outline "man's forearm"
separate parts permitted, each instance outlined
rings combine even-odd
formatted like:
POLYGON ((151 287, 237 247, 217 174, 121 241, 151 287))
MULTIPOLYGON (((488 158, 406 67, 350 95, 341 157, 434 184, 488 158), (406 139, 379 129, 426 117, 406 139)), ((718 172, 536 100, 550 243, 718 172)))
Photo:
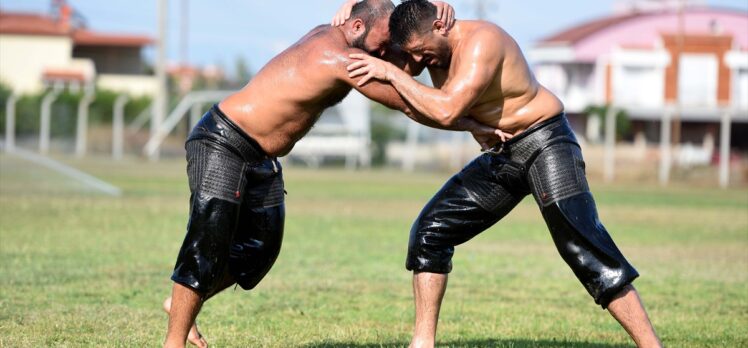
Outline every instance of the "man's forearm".
POLYGON ((445 125, 438 122, 424 115, 417 111, 415 111, 411 108, 406 110, 399 110, 402 112, 408 117, 414 121, 418 123, 428 127, 433 128, 444 130, 457 131, 470 131, 473 127, 473 123, 478 123, 470 118, 461 118, 460 121, 454 123, 449 125, 445 125), (470 120, 468 121, 461 121, 463 120, 470 120))
POLYGON ((449 102, 447 96, 440 90, 423 85, 417 81, 407 73, 391 65, 388 71, 387 79, 390 83, 407 102, 417 111, 425 117, 445 127, 451 127, 461 115, 455 114, 448 106, 449 102))

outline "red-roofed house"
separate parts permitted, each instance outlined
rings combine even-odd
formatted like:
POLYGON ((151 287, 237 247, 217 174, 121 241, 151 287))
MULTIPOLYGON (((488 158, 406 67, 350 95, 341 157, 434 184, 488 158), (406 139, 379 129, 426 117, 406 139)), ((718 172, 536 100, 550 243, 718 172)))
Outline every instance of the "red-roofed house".
POLYGON ((586 22, 547 37, 535 45, 528 54, 538 80, 562 99, 569 114, 577 118, 576 127, 584 127, 581 116, 587 106, 613 104, 628 111, 636 133, 654 141, 659 137, 659 121, 667 108, 680 105, 680 116, 683 121, 682 141, 701 142, 707 133, 713 139, 718 131, 720 117, 725 107, 741 110, 733 114, 733 142, 745 148, 748 141, 734 134, 745 134, 748 124, 748 31, 748 13, 737 10, 687 6, 682 11, 664 6, 650 10, 640 9, 586 22))
POLYGON ((155 77, 146 71, 147 67, 142 58, 142 49, 152 44, 154 40, 147 36, 139 35, 103 33, 72 25, 70 19, 71 8, 62 5, 58 18, 39 14, 0 11, 0 81, 20 93, 30 93, 37 92, 50 85, 61 84, 76 89, 95 84, 100 88, 135 95, 154 95, 157 84, 155 77))

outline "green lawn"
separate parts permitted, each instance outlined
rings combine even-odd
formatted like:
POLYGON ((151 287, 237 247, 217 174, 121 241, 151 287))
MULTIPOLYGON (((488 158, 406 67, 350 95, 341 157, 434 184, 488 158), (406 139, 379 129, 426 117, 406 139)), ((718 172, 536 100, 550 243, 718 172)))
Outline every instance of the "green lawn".
MULTIPOLYGON (((181 160, 160 163, 89 161, 71 163, 125 189, 122 198, 102 197, 49 172, 11 157, 0 154, 0 347, 82 346, 159 347, 166 328, 166 316, 160 309, 160 302, 169 294, 171 269, 183 237, 188 210, 186 178, 181 160)), ((397 172, 354 172, 292 168, 287 170, 287 219, 283 249, 272 271, 254 291, 230 290, 207 302, 198 320, 209 342, 217 347, 384 347, 408 345, 413 320, 410 275, 404 268, 409 227, 422 206, 449 176, 445 174, 405 174, 397 172)), ((642 275, 635 283, 665 344, 670 347, 748 347, 748 190, 672 187, 605 186, 592 182, 602 219, 620 247, 642 275)), ((628 336, 607 313, 595 305, 557 253, 533 200, 528 199, 503 221, 457 250, 439 328, 440 347, 631 347, 628 336)))

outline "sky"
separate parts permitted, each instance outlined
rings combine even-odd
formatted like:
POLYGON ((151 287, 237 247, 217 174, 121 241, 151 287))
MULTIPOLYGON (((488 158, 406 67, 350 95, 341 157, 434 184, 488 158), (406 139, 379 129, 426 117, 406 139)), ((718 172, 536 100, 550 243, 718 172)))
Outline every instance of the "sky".
MULTIPOLYGON (((168 55, 170 62, 180 62, 180 48, 179 33, 182 16, 182 4, 188 2, 189 13, 187 17, 189 25, 188 58, 189 63, 202 66, 217 65, 231 72, 238 58, 243 57, 253 71, 258 70, 275 55, 290 45, 316 25, 329 22, 343 0, 284 1, 280 0, 169 0, 169 26, 168 55)), ((484 0, 487 5, 487 18, 501 26, 514 37, 524 50, 529 49, 536 40, 583 21, 610 15, 617 0, 578 0, 570 1, 548 0, 484 0)), ((157 35, 157 0, 68 0, 71 5, 87 19, 88 28, 103 31, 157 35)), ((49 10, 51 0, 1 0, 0 5, 1 10, 44 12, 49 10)), ((456 8, 457 18, 476 19, 475 5, 476 0, 448 0, 456 8)), ((748 0, 706 0, 710 6, 736 8, 748 12, 748 0)), ((149 57, 153 56, 153 49, 146 52, 149 57)))

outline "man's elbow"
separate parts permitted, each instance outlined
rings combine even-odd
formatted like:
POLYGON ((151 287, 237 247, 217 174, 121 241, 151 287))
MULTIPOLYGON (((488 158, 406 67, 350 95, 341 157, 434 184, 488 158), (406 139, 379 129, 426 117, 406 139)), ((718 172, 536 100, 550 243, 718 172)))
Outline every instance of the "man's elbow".
POLYGON ((438 116, 437 122, 441 125, 445 127, 451 127, 455 125, 462 114, 454 110, 442 110, 438 116))

